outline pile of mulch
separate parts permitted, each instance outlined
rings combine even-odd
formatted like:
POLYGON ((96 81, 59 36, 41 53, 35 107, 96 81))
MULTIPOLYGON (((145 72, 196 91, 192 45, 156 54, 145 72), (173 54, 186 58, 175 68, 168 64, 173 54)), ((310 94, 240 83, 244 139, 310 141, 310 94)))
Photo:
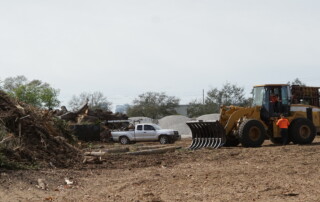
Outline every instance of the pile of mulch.
POLYGON ((21 163, 27 165, 36 165, 42 167, 69 167, 81 162, 82 158, 81 152, 75 147, 72 144, 74 140, 67 126, 62 120, 56 118, 48 111, 41 110, 23 103, 19 103, 11 98, 4 92, 0 90, 0 124, 5 128, 7 135, 0 140, 0 154, 4 155, 11 161, 21 163))

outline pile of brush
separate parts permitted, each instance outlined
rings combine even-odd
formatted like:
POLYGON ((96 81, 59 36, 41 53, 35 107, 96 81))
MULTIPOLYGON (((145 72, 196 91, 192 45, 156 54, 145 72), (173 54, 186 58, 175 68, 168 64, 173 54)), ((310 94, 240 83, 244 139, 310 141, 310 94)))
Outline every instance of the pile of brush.
POLYGON ((5 156, 9 161, 16 162, 27 165, 36 165, 41 167, 45 167, 49 166, 54 167, 68 167, 82 161, 81 152, 75 147, 72 144, 74 140, 66 124, 61 120, 52 115, 49 111, 42 110, 23 103, 20 103, 14 100, 4 92, 0 90, 0 125, 1 129, 0 142, 0 155, 5 156))

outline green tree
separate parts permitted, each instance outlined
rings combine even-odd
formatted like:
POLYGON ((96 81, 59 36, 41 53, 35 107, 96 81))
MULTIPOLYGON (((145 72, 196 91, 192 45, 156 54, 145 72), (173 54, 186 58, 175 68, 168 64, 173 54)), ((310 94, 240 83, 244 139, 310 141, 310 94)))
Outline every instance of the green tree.
POLYGON ((216 88, 214 88, 208 91, 207 94, 207 100, 210 100, 207 102, 210 102, 218 104, 218 106, 225 105, 227 106, 232 105, 240 106, 244 104, 246 99, 245 96, 244 92, 244 88, 238 86, 234 84, 231 84, 227 82, 228 83, 224 84, 220 90, 216 88))
POLYGON ((202 115, 207 114, 215 113, 219 112, 219 106, 215 103, 211 102, 210 103, 208 99, 204 102, 206 103, 203 103, 199 101, 195 100, 189 103, 189 105, 187 109, 187 113, 188 117, 195 118, 193 117, 198 117, 202 115))
POLYGON ((45 88, 41 91, 40 98, 42 100, 43 104, 43 106, 49 108, 47 109, 51 109, 60 105, 60 101, 58 100, 58 96, 60 92, 58 89, 55 89, 51 87, 46 87, 48 88, 45 88))
POLYGON ((252 98, 245 98, 244 90, 245 89, 234 84, 231 84, 227 82, 227 83, 223 85, 221 89, 215 88, 212 89, 207 92, 207 95, 205 99, 205 103, 203 103, 196 101, 196 100, 189 103, 189 106, 187 110, 189 118, 190 117, 195 117, 200 116, 206 114, 214 113, 218 113, 220 109, 220 106, 224 105, 229 106, 229 105, 242 106, 250 106, 252 102, 252 98))
POLYGON ((133 105, 129 107, 127 112, 128 116, 142 116, 149 117, 153 119, 157 119, 168 115, 178 114, 177 113, 175 109, 179 105, 180 99, 173 96, 169 96, 164 93, 165 92, 160 93, 156 92, 145 92, 147 93, 140 94, 138 98, 134 99, 133 104, 133 105))
POLYGON ((24 76, 19 76, 15 77, 9 77, 5 79, 2 83, 2 89, 7 93, 13 97, 18 100, 37 107, 51 108, 59 106, 60 102, 58 99, 58 96, 60 91, 51 87, 48 83, 43 82, 39 80, 34 80, 30 81, 24 76))
POLYGON ((95 109, 110 110, 112 103, 108 101, 107 97, 105 97, 103 93, 98 91, 92 93, 90 92, 83 92, 78 95, 79 96, 73 95, 73 96, 69 102, 69 106, 72 110, 76 110, 82 105, 87 102, 88 102, 88 104, 91 109, 95 109))

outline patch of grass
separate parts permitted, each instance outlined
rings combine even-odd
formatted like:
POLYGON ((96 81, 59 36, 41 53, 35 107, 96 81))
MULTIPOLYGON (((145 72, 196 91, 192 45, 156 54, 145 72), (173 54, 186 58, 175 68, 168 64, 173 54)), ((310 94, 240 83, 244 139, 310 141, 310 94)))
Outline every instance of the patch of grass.
POLYGON ((91 143, 88 143, 87 147, 90 149, 93 149, 94 147, 93 143, 89 142, 91 143))

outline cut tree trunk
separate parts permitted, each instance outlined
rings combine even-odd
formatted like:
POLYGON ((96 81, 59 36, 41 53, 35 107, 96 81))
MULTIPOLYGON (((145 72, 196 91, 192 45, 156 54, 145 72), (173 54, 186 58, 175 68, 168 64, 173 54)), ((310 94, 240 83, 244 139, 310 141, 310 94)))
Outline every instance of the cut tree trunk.
POLYGON ((84 155, 87 156, 104 156, 110 153, 124 153, 129 151, 129 148, 127 147, 125 148, 117 148, 111 149, 100 151, 85 152, 84 155))
POLYGON ((96 156, 86 156, 83 161, 84 164, 90 164, 88 163, 97 164, 101 164, 103 161, 101 157, 100 155, 100 157, 96 156))
POLYGON ((168 147, 165 145, 155 145, 153 146, 145 146, 137 147, 136 150, 145 150, 156 149, 168 147))
POLYGON ((179 149, 182 147, 166 147, 164 148, 154 149, 144 150, 133 152, 128 152, 125 154, 134 155, 141 155, 156 154, 162 154, 168 152, 173 152, 177 149, 179 149))

